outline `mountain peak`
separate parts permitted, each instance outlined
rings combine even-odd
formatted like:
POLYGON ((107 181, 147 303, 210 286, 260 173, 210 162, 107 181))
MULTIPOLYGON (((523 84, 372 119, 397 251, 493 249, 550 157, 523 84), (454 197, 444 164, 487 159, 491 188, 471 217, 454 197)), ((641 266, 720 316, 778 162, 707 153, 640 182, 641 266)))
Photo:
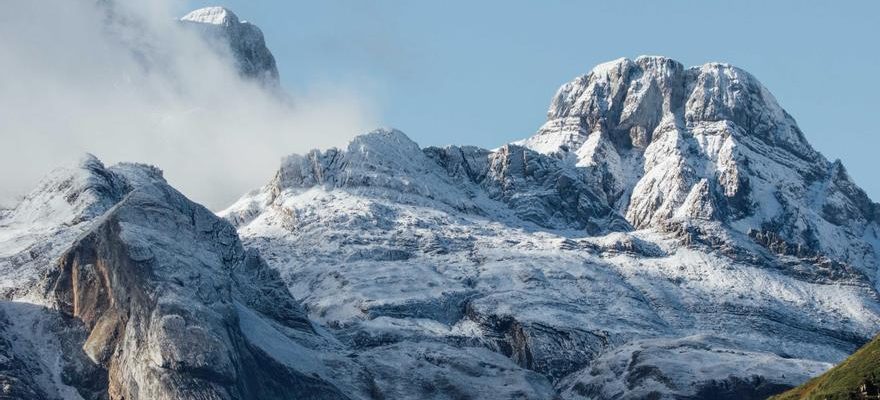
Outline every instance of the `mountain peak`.
POLYGON ((253 79, 269 88, 276 89, 280 86, 279 75, 275 59, 273 55, 266 45, 262 31, 257 26, 246 21, 242 21, 229 9, 222 7, 206 7, 190 12, 179 20, 183 23, 193 27, 211 44, 221 53, 231 55, 240 74, 245 77, 253 79))
POLYGON ((414 170, 419 170, 427 159, 417 144, 401 131, 389 128, 381 128, 353 137, 345 149, 331 148, 324 151, 314 150, 304 155, 296 154, 289 155, 282 161, 282 165, 273 184, 282 187, 296 187, 328 184, 346 186, 366 184, 368 182, 377 183, 376 178, 406 174, 414 170))
POLYGON ((240 21, 236 14, 224 7, 220 6, 213 6, 211 7, 206 7, 195 10, 182 17, 181 20, 191 22, 227 26, 236 25, 240 23, 240 21))
POLYGON ((793 119, 753 74, 729 64, 714 62, 688 68, 673 59, 660 56, 642 56, 632 60, 623 58, 604 63, 561 87, 552 100, 546 123, 531 137, 519 143, 537 152, 554 156, 589 170, 588 175, 596 178, 609 199, 632 226, 640 229, 663 227, 673 223, 695 224, 702 220, 724 224, 744 234, 771 234, 792 246, 808 247, 864 268, 869 274, 877 260, 855 248, 835 238, 842 235, 851 237, 851 242, 861 242, 863 224, 875 218, 874 206, 844 172, 813 149, 793 119))
POLYGON ((625 57, 622 57, 617 59, 601 63, 597 65, 591 69, 590 74, 602 75, 606 75, 613 71, 619 70, 626 67, 631 64, 632 64, 632 60, 625 57))
POLYGON ((404 151, 410 150, 419 151, 419 146, 401 131, 393 128, 387 128, 383 127, 355 137, 350 141, 348 147, 350 151, 359 148, 370 148, 375 151, 384 151, 393 148, 398 148, 404 151))
POLYGON ((782 148, 803 159, 814 160, 818 155, 807 142, 793 118, 780 107, 771 93, 751 74, 730 64, 713 62, 694 67, 686 68, 679 62, 664 56, 640 56, 633 60, 622 58, 597 65, 591 72, 563 85, 554 96, 548 111, 548 121, 538 134, 522 143, 541 153, 554 153, 561 149, 576 150, 582 146, 590 134, 599 131, 604 132, 618 149, 644 148, 663 131, 691 129, 721 122, 731 125, 730 133, 737 136, 748 135, 756 138, 768 145, 782 148))
MULTIPOLYGON (((221 214, 236 225, 248 244, 264 251, 289 280, 291 290, 321 322, 375 349, 402 343, 433 344, 448 325, 457 344, 464 325, 478 343, 489 343, 520 366, 547 376, 562 398, 762 398, 820 372, 877 331, 878 311, 879 210, 849 178, 841 163, 831 163, 811 149, 794 122, 752 75, 728 64, 711 63, 689 68, 667 57, 647 56, 611 61, 561 87, 547 122, 534 137, 493 150, 454 146, 421 148, 399 131, 384 128, 354 138, 346 148, 289 156, 271 184, 244 197, 221 214), (413 322, 432 320, 430 332, 413 322)), ((469 344, 437 354, 474 353, 469 344)), ((399 352, 388 362, 401 366, 399 352)), ((490 386, 480 373, 478 386, 490 386)), ((524 397, 554 398, 553 394, 524 397)))

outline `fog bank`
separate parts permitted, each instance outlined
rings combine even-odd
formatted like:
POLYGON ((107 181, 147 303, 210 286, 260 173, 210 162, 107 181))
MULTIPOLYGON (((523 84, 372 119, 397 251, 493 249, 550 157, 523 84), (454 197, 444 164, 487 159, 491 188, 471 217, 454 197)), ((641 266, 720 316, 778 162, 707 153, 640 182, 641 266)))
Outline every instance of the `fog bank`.
POLYGON ((239 77, 229 56, 216 51, 195 32, 177 22, 172 1, 128 2, 150 4, 114 4, 75 0, 15 1, 7 4, 0 18, 0 70, 5 75, 0 82, 0 144, 0 204, 7 205, 32 188, 43 174, 60 165, 77 159, 84 152, 91 152, 108 164, 121 161, 145 162, 159 166, 173 185, 195 200, 217 210, 240 195, 267 182, 283 155, 346 143, 348 138, 377 125, 367 97, 332 83, 315 84, 304 93, 272 94, 256 83, 239 77))

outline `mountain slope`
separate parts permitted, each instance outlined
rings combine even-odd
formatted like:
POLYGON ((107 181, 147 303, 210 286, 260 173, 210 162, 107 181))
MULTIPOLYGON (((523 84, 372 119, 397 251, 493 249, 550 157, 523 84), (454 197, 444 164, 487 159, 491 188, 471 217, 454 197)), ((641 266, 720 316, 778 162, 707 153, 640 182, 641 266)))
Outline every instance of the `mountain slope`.
POLYGON ((260 364, 269 363, 237 329, 236 310, 251 301, 285 327, 313 332, 307 319, 299 313, 296 304, 282 289, 254 280, 264 266, 256 255, 247 253, 238 245, 234 232, 207 210, 189 202, 173 189, 150 178, 151 182, 138 182, 124 198, 105 214, 61 256, 59 268, 49 274, 50 294, 61 313, 80 319, 89 333, 83 348, 90 359, 106 369, 109 377, 108 391, 111 398, 149 397, 269 398, 272 394, 259 391, 268 386, 300 386, 304 393, 332 392, 331 387, 301 373, 261 371, 260 364))
POLYGON ((829 162, 809 146, 793 120, 754 77, 730 65, 710 64, 690 69, 660 56, 610 62, 562 87, 552 103, 547 123, 531 138, 493 150, 457 146, 421 149, 398 130, 379 130, 356 138, 345 148, 288 157, 270 184, 245 196, 221 214, 236 226, 246 245, 260 250, 313 318, 357 351, 391 351, 402 344, 443 345, 450 356, 469 352, 473 344, 504 354, 521 366, 546 376, 563 398, 761 398, 795 385, 842 359, 876 333, 880 316, 876 284, 878 245, 877 207, 851 182, 839 162, 829 162))
MULTIPOLYGON (((15 227, 33 217, 52 226, 23 235, 14 229, 0 247, 8 256, 2 260, 5 269, 29 274, 18 282, 24 290, 9 292, 2 303, 4 339, 11 345, 0 347, 8 361, 0 375, 12 392, 35 398, 204 398, 229 399, 252 398, 284 398, 293 393, 313 398, 347 398, 343 391, 367 390, 329 382, 325 362, 334 364, 334 340, 319 336, 276 275, 255 252, 243 249, 233 228, 206 209, 193 203, 166 184, 157 168, 127 163, 106 169, 96 158, 88 157, 78 165, 56 171, 21 203, 0 226, 15 227), (292 363, 272 351, 280 343, 301 358, 292 363), (32 259, 34 245, 52 249, 32 259), (260 323, 261 332, 252 331, 260 323)), ((353 374, 359 369, 348 365, 353 374)))
POLYGON ((354 353, 349 345, 311 323, 274 270, 268 267, 257 252, 243 248, 232 226, 167 185, 158 169, 133 163, 106 167, 90 155, 75 165, 54 171, 14 209, 0 220, 3 283, 11 285, 0 302, 0 378, 7 394, 16 398, 51 399, 146 399, 339 398, 374 398, 380 394, 393 397, 450 398, 461 392, 485 398, 497 395, 506 397, 551 398, 553 390, 544 377, 519 367, 506 357, 472 344, 468 351, 453 355, 442 342, 430 346, 399 344, 394 347, 354 353), (404 374, 402 368, 417 368, 418 373, 404 374))
POLYGON ((830 370, 820 376, 810 380, 803 385, 772 398, 776 400, 801 399, 853 399, 870 398, 878 395, 878 373, 880 373, 880 339, 875 338, 852 355, 830 370))

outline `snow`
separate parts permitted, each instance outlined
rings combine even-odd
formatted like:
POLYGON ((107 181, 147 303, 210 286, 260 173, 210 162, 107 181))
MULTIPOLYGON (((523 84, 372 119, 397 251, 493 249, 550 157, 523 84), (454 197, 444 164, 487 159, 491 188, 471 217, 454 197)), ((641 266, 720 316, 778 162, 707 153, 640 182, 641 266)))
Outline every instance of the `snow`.
POLYGON ((29 376, 20 377, 33 379, 39 388, 51 397, 73 400, 83 399, 75 388, 65 383, 64 358, 67 350, 62 345, 59 338, 53 330, 58 323, 59 317, 40 305, 22 302, 2 301, 0 305, 0 333, 3 339, 11 342, 10 353, 0 354, 4 359, 4 374, 24 373, 29 376), (10 370, 10 358, 25 362, 29 369, 25 371, 10 370))
POLYGON ((637 397, 657 388, 650 382, 630 389, 612 366, 642 352, 645 366, 659 367, 681 390, 664 394, 690 394, 710 380, 765 378, 777 385, 794 385, 838 362, 879 330, 880 306, 873 282, 877 267, 877 225, 854 213, 845 224, 830 223, 822 205, 853 211, 855 199, 832 183, 829 164, 802 140, 793 122, 753 76, 723 63, 688 69, 663 57, 641 57, 633 61, 615 60, 563 86, 555 97, 547 123, 533 137, 492 150, 422 149, 396 131, 378 131, 355 139, 347 149, 292 157, 280 170, 278 179, 245 197, 220 215, 235 223, 247 246, 259 249, 316 321, 345 340, 395 352, 412 344, 445 343, 444 355, 454 356, 471 351, 468 344, 479 343, 491 349, 509 345, 512 359, 551 378, 564 397, 579 398, 574 386, 600 381, 607 396, 637 397), (545 209, 532 201, 522 214, 514 202, 500 197, 484 175, 496 178, 514 198, 546 199, 554 193, 539 183, 548 165, 555 165, 588 184, 601 187, 612 209, 638 230, 617 227, 593 234, 558 223, 561 209, 545 209), (753 238, 754 232, 769 232, 802 249, 806 234, 816 238, 812 248, 840 264, 828 263, 807 254, 781 253, 753 238), (625 91, 620 120, 606 127, 586 124, 607 117, 617 105, 610 96, 625 91), (732 110, 757 110, 758 127, 743 126, 732 110), (621 68, 638 68, 632 82, 609 80, 608 75, 621 68), (534 164, 513 164, 516 144, 537 151, 526 155, 534 164), (519 168, 528 170, 522 186, 513 186, 510 174, 519 168), (639 134, 629 147, 620 145, 620 133, 639 134), (468 164, 453 163, 461 153, 468 164), (778 223, 785 229, 765 231, 778 223), (542 215, 537 223, 527 215, 542 215))
POLYGON ((43 179, 38 187, 26 195, 18 205, 0 218, 0 273, 5 278, 0 281, 0 292, 9 294, 16 293, 15 298, 24 295, 23 291, 30 288, 45 270, 49 262, 54 259, 80 234, 90 226, 89 220, 109 209, 124 193, 125 186, 114 172, 108 171, 93 155, 84 155, 79 161, 52 171, 43 179))
POLYGON ((830 364, 788 359, 769 353, 743 351, 718 338, 703 336, 692 336, 679 339, 660 339, 635 341, 605 355, 596 361, 595 369, 567 377, 561 384, 563 397, 575 399, 591 398, 577 388, 592 387, 599 392, 592 395, 604 398, 614 398, 625 394, 628 398, 645 398, 654 393, 668 396, 674 392, 670 388, 679 388, 689 395, 695 395, 693 387, 688 387, 690 383, 736 378, 744 380, 761 377, 780 384, 795 385, 830 368, 830 364))
POLYGON ((184 27, 192 29, 202 37, 210 47, 224 57, 229 57, 235 64, 234 66, 242 77, 255 80, 272 94, 281 94, 277 91, 280 87, 279 75, 274 56, 266 46, 264 36, 259 27, 246 21, 240 19, 231 11, 223 7, 205 7, 191 12, 179 20, 184 27))
POLYGON ((609 72, 620 69, 622 65, 631 62, 630 60, 624 57, 622 57, 617 59, 599 64, 594 67, 591 71, 591 73, 599 76, 608 75, 609 72))
POLYGON ((307 348, 286 336, 272 325, 263 317, 258 316, 255 312, 236 301, 235 307, 238 312, 239 325, 245 337, 252 343, 279 362, 306 373, 320 376, 326 379, 332 378, 331 374, 323 363, 318 352, 307 348))
POLYGON ((195 10, 182 17, 180 21, 184 21, 226 26, 238 24, 240 19, 230 10, 224 7, 215 6, 213 7, 206 7, 195 10))
MULTIPOLYGON (((136 264, 155 261, 156 327, 144 352, 156 363, 192 362, 225 373, 226 341, 242 340, 289 370, 330 383, 352 399, 381 394, 387 398, 511 397, 622 398, 692 396, 720 381, 762 379, 774 385, 795 385, 837 363, 879 330, 880 312, 877 278, 880 228, 841 166, 827 161, 804 141, 795 124, 754 77, 734 67, 715 63, 689 69, 661 56, 607 63, 563 86, 552 101, 548 120, 533 137, 492 150, 469 147, 422 148, 397 129, 380 129, 354 138, 346 147, 286 157, 273 180, 220 212, 227 224, 167 186, 157 169, 129 163, 106 168, 94 156, 53 173, 17 207, 0 215, 0 293, 12 300, 0 307, 12 320, 3 336, 16 339, 15 354, 38 361, 40 385, 52 390, 70 390, 58 381, 60 335, 33 330, 55 318, 41 306, 22 312, 19 303, 54 304, 42 285, 61 253, 110 215, 117 218, 127 257, 136 264)), ((189 18, 217 24, 231 17, 223 9, 207 9, 189 18)))
MULTIPOLYGON (((864 339, 871 336, 880 322, 880 307, 866 282, 832 284, 804 281, 774 270, 742 263, 698 249, 683 247, 663 233, 650 230, 593 237, 573 232, 535 231, 509 220, 503 222, 436 206, 430 198, 399 203, 394 195, 344 188, 313 187, 308 189, 287 189, 238 230, 248 246, 258 248, 287 281, 294 296, 303 301, 312 318, 323 325, 348 332, 363 332, 376 340, 451 340, 491 341, 492 330, 477 318, 481 316, 510 316, 521 323, 541 325, 568 332, 592 332, 620 345, 636 338, 681 337, 711 333, 743 351, 763 355, 785 353, 788 377, 807 364, 815 371, 843 358, 854 346, 821 332, 850 332, 864 339), (405 253, 405 258, 391 259, 381 256, 390 249, 405 253), (635 243, 633 253, 611 249, 630 247, 622 244, 635 243), (455 312, 465 304, 475 315, 455 312), (442 237, 444 251, 431 250, 442 237)), ((551 357, 573 357, 569 349, 551 357)))

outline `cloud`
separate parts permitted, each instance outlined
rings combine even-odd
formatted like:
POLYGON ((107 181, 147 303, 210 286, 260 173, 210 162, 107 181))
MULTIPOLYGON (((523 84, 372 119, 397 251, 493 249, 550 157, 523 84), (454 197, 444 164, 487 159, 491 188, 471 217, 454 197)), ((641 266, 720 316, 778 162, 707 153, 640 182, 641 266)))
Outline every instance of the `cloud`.
POLYGON ((285 154, 344 144, 351 136, 377 125, 368 97, 334 84, 314 85, 304 92, 286 95, 283 99, 238 76, 232 61, 206 43, 194 30, 184 28, 175 19, 170 1, 128 2, 113 3, 112 17, 107 15, 108 2, 50 0, 37 2, 20 0, 5 5, 0 23, 0 159, 0 205, 30 189, 42 175, 57 166, 78 158, 84 152, 92 152, 107 163, 122 161, 146 162, 161 167, 172 184, 195 200, 217 210, 240 195, 267 182, 285 154))

